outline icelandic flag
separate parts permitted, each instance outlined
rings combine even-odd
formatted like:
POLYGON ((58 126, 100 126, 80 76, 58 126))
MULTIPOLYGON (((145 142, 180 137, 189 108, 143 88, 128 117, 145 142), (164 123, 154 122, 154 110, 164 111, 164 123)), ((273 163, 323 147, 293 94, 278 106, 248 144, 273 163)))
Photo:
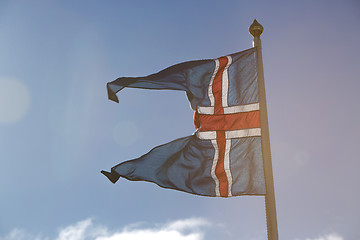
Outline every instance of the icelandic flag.
POLYGON ((194 112, 194 123, 197 130, 193 135, 175 140, 160 146, 156 147, 146 154, 136 159, 123 162, 113 167, 110 172, 102 171, 114 184, 121 177, 134 181, 147 181, 155 183, 164 188, 169 188, 203 196, 222 197, 228 197, 242 195, 265 195, 266 191, 261 146, 261 134, 257 68, 257 55, 255 47, 244 51, 215 59, 185 62, 170 67, 157 73, 143 77, 125 77, 119 78, 107 84, 108 95, 111 100, 118 102, 116 93, 124 88, 163 89, 181 90, 186 91, 187 97, 194 112))

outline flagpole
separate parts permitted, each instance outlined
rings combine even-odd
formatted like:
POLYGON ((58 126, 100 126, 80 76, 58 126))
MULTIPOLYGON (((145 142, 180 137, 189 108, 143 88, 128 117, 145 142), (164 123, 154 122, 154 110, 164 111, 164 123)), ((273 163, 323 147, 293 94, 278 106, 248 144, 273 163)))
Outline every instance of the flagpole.
POLYGON ((275 200, 274 186, 272 165, 270 147, 270 143, 268 123, 267 109, 265 89, 263 66, 261 41, 260 36, 263 31, 263 27, 255 20, 249 28, 250 33, 254 38, 253 43, 257 50, 257 68, 258 76, 259 96, 260 112, 261 130, 262 138, 261 136, 262 150, 264 171, 265 177, 266 189, 265 202, 266 214, 267 230, 268 240, 278 240, 278 235, 277 222, 275 200))

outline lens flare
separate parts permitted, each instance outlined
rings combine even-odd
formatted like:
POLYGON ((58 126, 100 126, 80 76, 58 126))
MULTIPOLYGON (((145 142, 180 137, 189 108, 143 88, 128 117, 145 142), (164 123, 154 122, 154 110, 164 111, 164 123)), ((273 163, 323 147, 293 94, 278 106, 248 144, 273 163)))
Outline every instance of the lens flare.
POLYGON ((6 78, 0 78, 0 124, 8 124, 20 121, 24 117, 28 111, 30 106, 30 95, 28 90, 26 86, 20 81, 16 79, 6 78))

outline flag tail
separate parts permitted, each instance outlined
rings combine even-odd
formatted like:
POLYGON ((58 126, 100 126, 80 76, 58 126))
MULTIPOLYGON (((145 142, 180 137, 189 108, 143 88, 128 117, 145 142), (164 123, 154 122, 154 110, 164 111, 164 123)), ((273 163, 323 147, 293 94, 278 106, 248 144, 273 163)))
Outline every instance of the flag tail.
POLYGON ((103 170, 103 171, 100 172, 105 175, 111 182, 115 184, 118 180, 120 177, 120 175, 116 172, 112 170, 110 171, 112 172, 108 172, 103 170))
POLYGON ((107 85, 108 99, 109 99, 115 102, 119 103, 118 97, 116 96, 116 92, 114 92, 109 86, 109 82, 107 85))

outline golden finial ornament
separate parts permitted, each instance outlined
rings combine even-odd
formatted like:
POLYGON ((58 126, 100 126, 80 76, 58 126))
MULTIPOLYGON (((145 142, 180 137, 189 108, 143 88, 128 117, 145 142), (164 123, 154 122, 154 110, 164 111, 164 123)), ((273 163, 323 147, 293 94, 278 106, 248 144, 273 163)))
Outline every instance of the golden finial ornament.
POLYGON ((262 25, 258 23, 256 19, 254 19, 253 23, 250 25, 249 30, 250 34, 255 38, 256 37, 260 37, 261 33, 262 35, 263 29, 264 29, 262 25))

